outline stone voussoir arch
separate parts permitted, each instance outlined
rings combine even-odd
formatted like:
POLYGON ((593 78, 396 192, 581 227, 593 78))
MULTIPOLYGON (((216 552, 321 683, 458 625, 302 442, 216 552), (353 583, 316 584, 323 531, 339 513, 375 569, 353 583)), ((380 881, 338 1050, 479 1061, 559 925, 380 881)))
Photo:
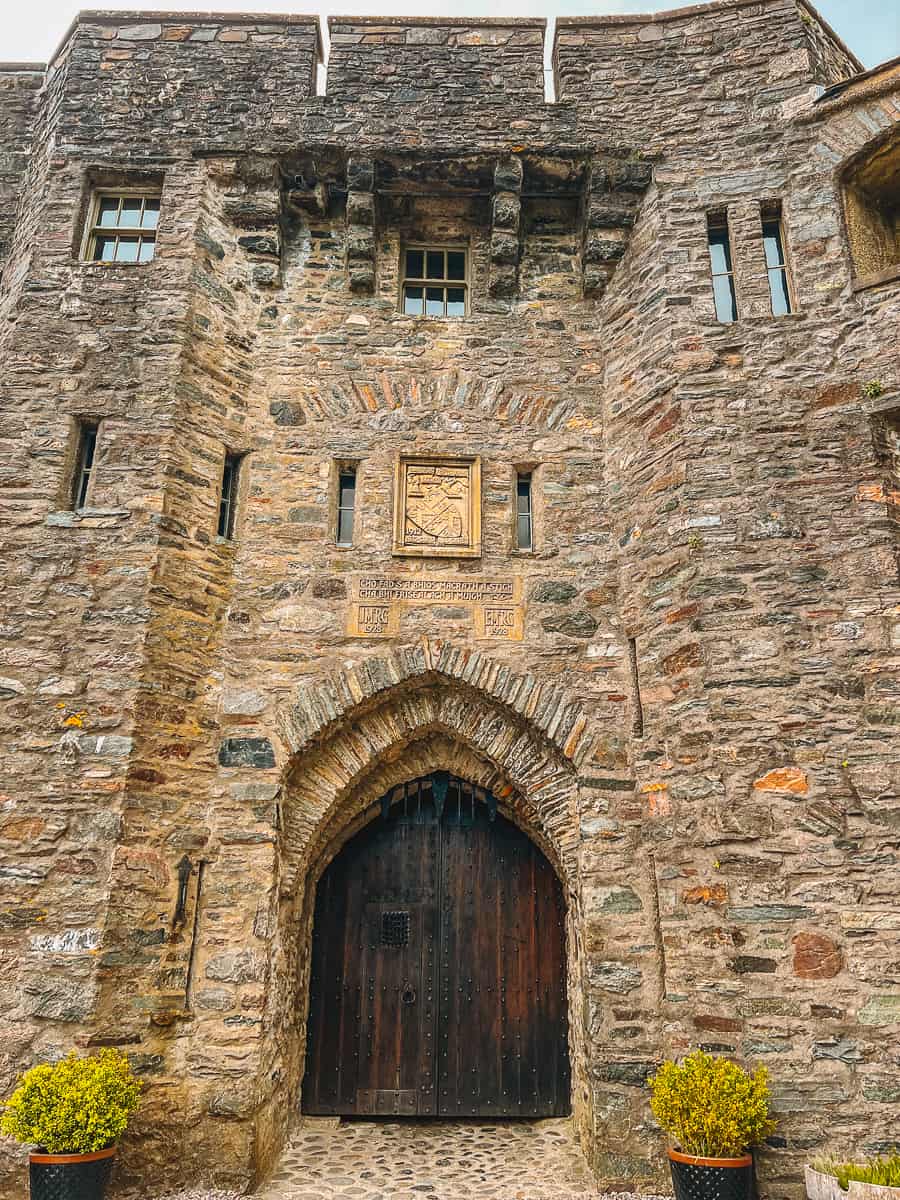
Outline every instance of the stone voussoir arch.
POLYGON ((416 644, 395 649, 386 655, 374 656, 357 665, 301 687, 279 714, 275 725, 289 756, 297 755, 327 735, 329 729, 405 683, 418 684, 442 678, 490 698, 531 727, 577 769, 589 753, 591 741, 588 720, 581 703, 564 688, 540 680, 532 673, 514 671, 508 664, 469 647, 461 647, 447 641, 423 639, 416 644))
POLYGON ((577 763, 588 750, 587 720, 580 705, 562 689, 550 687, 482 654, 441 643, 422 643, 367 662, 303 690, 280 720, 279 731, 289 755, 283 784, 282 893, 292 893, 300 880, 320 868, 329 848, 341 842, 388 787, 433 769, 452 769, 498 788, 511 813, 549 853, 570 885, 574 882, 577 853, 577 763))

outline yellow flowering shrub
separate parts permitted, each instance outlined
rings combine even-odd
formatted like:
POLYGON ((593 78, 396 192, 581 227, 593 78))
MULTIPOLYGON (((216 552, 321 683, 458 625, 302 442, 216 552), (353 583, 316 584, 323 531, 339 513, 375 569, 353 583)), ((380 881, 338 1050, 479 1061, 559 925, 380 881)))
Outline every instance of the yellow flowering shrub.
POLYGON ((97 1056, 80 1058, 74 1052, 55 1064, 43 1064, 33 1067, 20 1077, 16 1089, 3 1106, 0 1131, 23 1143, 35 1145, 50 1153, 86 1154, 108 1147, 125 1131, 130 1116, 139 1103, 140 1081, 135 1078, 125 1055, 115 1049, 103 1049, 97 1056))
POLYGON ((698 1049, 678 1063, 666 1061, 649 1081, 651 1088, 651 1108, 657 1120, 683 1153, 704 1157, 728 1158, 738 1157, 771 1134, 777 1125, 769 1113, 769 1093, 766 1068, 759 1067, 752 1075, 729 1060, 715 1057, 698 1049))

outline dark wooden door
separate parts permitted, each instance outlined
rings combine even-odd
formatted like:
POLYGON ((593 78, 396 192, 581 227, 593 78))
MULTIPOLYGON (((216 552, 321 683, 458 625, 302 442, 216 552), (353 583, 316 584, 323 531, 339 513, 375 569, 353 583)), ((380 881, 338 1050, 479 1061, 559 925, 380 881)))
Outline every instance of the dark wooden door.
POLYGON ((553 1116, 570 1112, 565 977, 564 907, 560 885, 546 858, 520 830, 497 813, 493 796, 441 773, 396 789, 382 800, 382 816, 352 839, 324 873, 317 888, 303 1109, 306 1113, 338 1115, 553 1116))

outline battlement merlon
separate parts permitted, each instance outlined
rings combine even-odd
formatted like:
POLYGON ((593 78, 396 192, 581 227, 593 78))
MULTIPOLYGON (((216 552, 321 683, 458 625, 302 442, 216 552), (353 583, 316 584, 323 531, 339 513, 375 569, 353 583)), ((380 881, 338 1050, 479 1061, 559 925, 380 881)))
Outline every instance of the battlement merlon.
MULTIPOLYGON (((46 70, 42 121, 65 152, 102 159, 126 146, 133 160, 207 153, 285 153, 301 144, 394 145, 400 150, 484 148, 508 152, 518 145, 576 151, 611 145, 654 158, 666 148, 700 138, 739 139, 749 103, 763 139, 781 122, 779 105, 816 85, 828 87, 858 74, 861 65, 804 0, 718 0, 709 4, 649 15, 560 18, 553 47, 558 103, 546 102, 544 84, 545 21, 541 19, 329 17, 331 44, 325 97, 316 94, 316 73, 323 51, 318 18, 307 15, 82 11, 75 19, 46 70), (721 95, 709 88, 713 82, 727 85, 721 95)), ((36 64, 10 64, 8 71, 40 72, 36 64)), ((0 91, 0 113, 10 101, 0 91)))

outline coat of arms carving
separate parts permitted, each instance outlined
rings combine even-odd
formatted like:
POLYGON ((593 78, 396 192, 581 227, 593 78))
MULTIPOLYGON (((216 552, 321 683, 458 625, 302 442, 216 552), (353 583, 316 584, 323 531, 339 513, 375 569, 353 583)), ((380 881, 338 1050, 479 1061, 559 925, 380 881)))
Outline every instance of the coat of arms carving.
POLYGON ((403 555, 471 557, 480 555, 480 461, 476 458, 402 457, 398 460, 395 494, 394 553, 403 555))

